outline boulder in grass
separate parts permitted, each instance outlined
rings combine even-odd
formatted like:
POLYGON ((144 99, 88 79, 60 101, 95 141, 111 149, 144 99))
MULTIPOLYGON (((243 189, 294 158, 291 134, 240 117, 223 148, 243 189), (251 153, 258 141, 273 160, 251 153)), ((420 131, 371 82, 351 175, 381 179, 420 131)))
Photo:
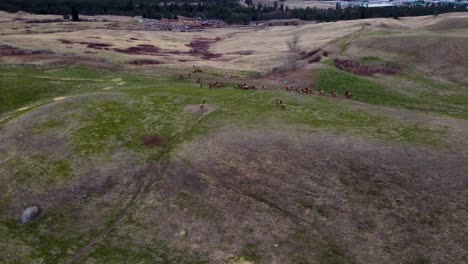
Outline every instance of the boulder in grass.
POLYGON ((26 224, 34 220, 39 215, 40 211, 38 207, 36 206, 32 207, 29 207, 24 210, 21 215, 21 222, 22 224, 26 224))

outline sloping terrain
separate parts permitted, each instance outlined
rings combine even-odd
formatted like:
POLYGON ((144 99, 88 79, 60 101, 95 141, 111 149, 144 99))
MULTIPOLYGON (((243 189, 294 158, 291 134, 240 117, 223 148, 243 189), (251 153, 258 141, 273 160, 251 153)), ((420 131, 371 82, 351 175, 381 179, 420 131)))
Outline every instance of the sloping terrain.
POLYGON ((25 14, 10 14, 2 19, 2 52, 10 52, 0 60, 0 263, 358 263, 462 263, 467 261, 467 248, 468 126, 468 88, 462 74, 468 67, 464 60, 465 29, 444 29, 442 25, 464 16, 453 14, 436 17, 367 20, 304 25, 299 27, 232 27, 196 32, 160 32, 124 30, 136 25, 130 18, 106 17, 120 26, 118 30, 105 28, 107 22, 50 24, 55 33, 45 33, 46 25, 31 25, 31 34, 24 34, 17 16, 36 16, 25 14), (297 32, 301 33, 301 52, 296 71, 269 72, 280 65, 288 55, 286 42, 297 32), (39 216, 25 225, 19 222, 23 210, 34 205, 40 209, 39 216), (193 71, 192 64, 201 65, 201 72, 193 71), (352 91, 351 99, 344 96, 346 91, 352 91), (245 90, 241 84, 256 86, 245 90))

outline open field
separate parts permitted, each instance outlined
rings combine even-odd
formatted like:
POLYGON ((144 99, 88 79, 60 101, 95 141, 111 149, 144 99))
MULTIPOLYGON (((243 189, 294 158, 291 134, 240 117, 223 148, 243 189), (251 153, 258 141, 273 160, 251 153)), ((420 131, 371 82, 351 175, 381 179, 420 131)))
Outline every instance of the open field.
MULTIPOLYGON (((26 33, 24 20, 15 20, 19 14, 1 13, 0 26, 0 139, 0 263, 347 263, 463 263, 467 261, 468 125, 467 45, 466 28, 453 26, 468 20, 467 15, 453 14, 430 17, 364 20, 289 27, 227 27, 194 32, 146 31, 130 17, 88 17, 95 22, 30 23, 26 33), (287 41, 299 32, 301 54, 296 71, 278 71, 288 58, 287 41), (38 206, 41 214, 33 221, 24 225, 19 222, 20 213, 29 206, 38 206), (284 86, 313 89, 313 94, 289 92, 284 86), (257 89, 234 88, 234 84, 253 84, 257 89), (191 73, 192 65, 199 65, 203 72, 191 73), (216 81, 225 83, 219 88, 207 88, 216 81), (344 91, 353 91, 352 99, 345 98, 344 91), (284 111, 277 105, 278 99, 286 103, 284 111), (199 107, 202 101, 207 101, 202 112, 199 107), (326 96, 317 95, 319 90, 325 90, 326 96)), ((25 19, 48 19, 52 17, 20 14, 25 19)))

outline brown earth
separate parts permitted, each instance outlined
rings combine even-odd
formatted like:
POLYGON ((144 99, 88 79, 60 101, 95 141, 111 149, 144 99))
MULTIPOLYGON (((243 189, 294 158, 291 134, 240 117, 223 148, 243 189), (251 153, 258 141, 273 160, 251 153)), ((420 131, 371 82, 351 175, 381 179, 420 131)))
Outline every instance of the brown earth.
POLYGON ((153 45, 145 44, 140 44, 139 46, 133 47, 125 48, 127 49, 114 48, 114 51, 122 53, 138 55, 161 55, 161 50, 160 48, 153 45))
POLYGON ((157 135, 147 135, 143 137, 143 143, 146 147, 150 148, 154 148, 164 146, 165 144, 165 140, 159 136, 157 135))
POLYGON ((221 40, 219 39, 200 38, 196 38, 186 45, 192 49, 188 52, 194 56, 197 56, 207 60, 214 58, 218 58, 222 56, 221 54, 217 54, 215 53, 209 52, 210 45, 211 45, 221 40))
POLYGON ((334 59, 334 63, 337 68, 351 73, 364 76, 368 76, 376 74, 394 75, 399 72, 399 68, 393 65, 387 64, 376 64, 368 65, 362 64, 352 60, 342 59, 334 59))
POLYGON ((127 62, 127 64, 136 65, 155 65, 162 64, 162 62, 161 61, 145 59, 141 59, 143 60, 134 60, 127 62))
MULTIPOLYGON (((322 134, 304 135, 291 131, 261 131, 226 126, 216 134, 185 145, 177 151, 177 155, 161 181, 143 198, 142 212, 136 219, 152 225, 158 223, 158 238, 168 239, 180 247, 206 251, 214 263, 221 263, 241 251, 245 245, 253 244, 262 258, 261 263, 295 263, 297 259, 307 263, 317 263, 330 255, 347 263, 461 263, 464 257, 462 230, 466 229, 467 212, 463 208, 464 192, 468 183, 463 171, 467 171, 466 154, 438 152, 422 148, 392 145, 349 137, 322 134), (168 203, 174 206, 170 209, 166 208, 168 203), (164 223, 157 219, 167 219, 164 223)), ((138 240, 148 241, 151 233, 138 240)))

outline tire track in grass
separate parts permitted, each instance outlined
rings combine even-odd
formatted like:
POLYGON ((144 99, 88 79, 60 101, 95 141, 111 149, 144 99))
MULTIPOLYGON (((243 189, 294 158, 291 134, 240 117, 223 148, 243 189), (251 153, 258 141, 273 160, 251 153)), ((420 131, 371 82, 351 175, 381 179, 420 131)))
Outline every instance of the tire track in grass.
MULTIPOLYGON (((144 178, 141 185, 139 186, 137 191, 131 195, 120 212, 109 226, 105 228, 101 231, 90 241, 78 251, 68 263, 79 263, 84 258, 85 258, 98 242, 102 240, 117 227, 118 224, 125 220, 128 215, 127 213, 133 204, 144 194, 148 191, 150 187, 156 183, 158 178, 162 177, 165 173, 168 167, 169 162, 168 155, 170 145, 180 136, 194 127, 198 124, 210 114, 216 112, 216 110, 203 114, 192 123, 174 135, 164 147, 163 150, 162 160, 157 163, 152 163, 147 166, 143 172, 144 178), (152 174, 153 170, 157 172, 152 174)), ((220 108, 239 101, 244 100, 257 94, 258 91, 242 97, 231 100, 222 104, 220 108)))

